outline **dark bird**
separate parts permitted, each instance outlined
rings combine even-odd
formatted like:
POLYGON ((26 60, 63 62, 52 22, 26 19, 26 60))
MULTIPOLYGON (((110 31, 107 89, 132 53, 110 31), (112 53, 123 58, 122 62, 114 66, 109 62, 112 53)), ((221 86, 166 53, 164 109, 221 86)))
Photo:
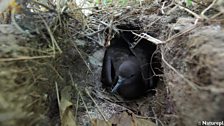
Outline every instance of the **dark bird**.
POLYGON ((102 81, 104 87, 113 87, 112 91, 113 93, 117 92, 118 94, 124 98, 128 99, 132 99, 137 98, 141 96, 146 93, 147 90, 152 88, 156 85, 154 83, 152 71, 150 65, 151 57, 156 48, 156 46, 151 44, 147 44, 150 42, 141 41, 137 45, 136 47, 131 49, 130 47, 134 40, 134 36, 130 33, 128 34, 114 36, 116 37, 111 40, 111 45, 106 49, 103 60, 103 64, 101 76, 101 83, 102 81))

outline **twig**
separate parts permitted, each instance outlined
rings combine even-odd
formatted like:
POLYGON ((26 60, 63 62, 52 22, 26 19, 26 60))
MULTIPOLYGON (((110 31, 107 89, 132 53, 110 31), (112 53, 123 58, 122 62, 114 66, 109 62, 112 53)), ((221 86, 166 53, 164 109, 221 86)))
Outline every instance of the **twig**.
POLYGON ((160 44, 166 43, 165 42, 155 38, 151 36, 146 33, 137 34, 137 33, 132 32, 133 34, 141 38, 143 38, 151 42, 152 42, 157 45, 160 44))
POLYGON ((76 91, 78 91, 78 94, 80 97, 87 112, 89 118, 91 121, 92 118, 89 113, 90 113, 88 110, 88 108, 85 102, 81 93, 80 94, 80 90, 79 92, 76 84, 75 88, 76 86, 76 91))
POLYGON ((32 69, 26 62, 25 64, 26 66, 31 75, 33 79, 33 83, 30 85, 33 85, 37 80, 37 78, 36 78, 32 69))
MULTIPOLYGON (((97 33, 98 38, 99 42, 96 43, 102 44, 103 43, 101 39, 101 35, 100 33, 97 33)), ((100 28, 101 24, 98 25, 98 31, 100 28)), ((103 37, 104 35, 105 34, 102 35, 103 37)), ((105 27, 105 29, 106 29, 106 28, 105 27)), ((103 31, 104 31, 104 30, 103 29, 103 31)))
POLYGON ((175 11, 178 6, 179 5, 176 5, 173 7, 169 10, 168 10, 166 14, 169 15, 174 11, 175 11))
POLYGON ((189 9, 185 7, 184 7, 181 5, 177 3, 176 4, 179 8, 184 10, 191 14, 196 18, 198 19, 202 19, 202 17, 189 9))
POLYGON ((161 120, 157 119, 159 118, 151 117, 146 117, 138 115, 134 115, 138 118, 145 119, 154 119, 158 121, 162 126, 164 126, 164 125, 161 120))
POLYGON ((55 49, 55 45, 56 47, 61 54, 62 52, 62 51, 59 46, 52 32, 51 31, 51 30, 47 23, 41 15, 38 16, 42 19, 42 20, 46 27, 51 39, 54 53, 54 57, 56 54, 55 49))
MULTIPOLYGON (((83 34, 81 35, 88 36, 92 36, 101 32, 105 30, 106 29, 103 29, 96 31, 92 33, 83 34)), ((81 34, 81 33, 80 32, 80 34, 81 34)))
POLYGON ((77 112, 78 114, 79 102, 79 98, 80 98, 78 94, 77 97, 76 103, 75 116, 75 120, 77 123, 77 114, 78 116, 77 112))
POLYGON ((213 2, 206 8, 202 11, 200 15, 201 15, 201 17, 205 18, 203 19, 208 19, 207 15, 206 17, 205 14, 210 8, 212 8, 213 5, 214 7, 214 3, 215 4, 217 0, 213 0, 213 2))
POLYGON ((164 55, 165 54, 161 53, 162 57, 162 61, 171 69, 180 77, 185 81, 188 82, 186 83, 190 85, 189 86, 196 90, 198 89, 198 86, 186 78, 184 77, 185 76, 180 73, 173 67, 164 59, 164 55))
POLYGON ((162 18, 163 17, 160 17, 156 19, 148 25, 147 24, 147 28, 148 28, 154 24, 162 18))
POLYGON ((158 119, 153 107, 152 106, 152 111, 155 117, 154 117, 156 121, 156 125, 158 126, 158 119))
POLYGON ((167 2, 168 1, 164 1, 161 8, 161 13, 164 14, 165 14, 164 9, 164 7, 167 2))
POLYGON ((60 109, 61 107, 59 93, 58 86, 57 82, 55 82, 55 86, 57 99, 59 111, 60 115, 60 119, 62 120, 62 114, 60 109))
POLYGON ((72 86, 75 87, 75 88, 77 92, 78 96, 80 96, 80 97, 87 112, 88 116, 90 120, 92 119, 89 113, 90 113, 88 110, 88 108, 82 96, 82 95, 77 86, 77 84, 75 84, 72 76, 71 72, 69 71, 70 78, 72 82, 72 86))
POLYGON ((126 42, 130 43, 131 47, 130 48, 132 49, 136 47, 137 44, 138 46, 138 44, 142 39, 142 37, 137 36, 140 38, 136 38, 134 42, 133 43, 133 44, 129 42, 128 41, 126 42))
MULTIPOLYGON (((176 34, 172 36, 166 40, 165 39, 165 43, 174 39, 178 37, 191 31, 195 29, 196 27, 197 29, 197 25, 192 25, 194 26, 192 26, 184 31, 176 34)), ((195 22, 195 24, 197 24, 198 19, 196 19, 195 22)))
POLYGON ((209 19, 214 19, 219 16, 223 14, 223 12, 218 12, 218 13, 214 15, 209 19))
POLYGON ((98 22, 108 27, 110 27, 110 24, 108 24, 103 21, 100 21, 98 22))
MULTIPOLYGON (((125 107, 119 104, 116 104, 121 102, 113 101, 112 100, 108 98, 98 97, 98 95, 94 92, 93 94, 97 97, 102 100, 116 105, 117 106, 121 107, 123 110, 127 110, 132 112, 135 113, 130 109, 125 107)), ((124 101, 121 101, 122 104, 124 101)), ((131 100, 130 102, 132 102, 131 100)))
POLYGON ((74 46, 77 51, 85 64, 88 69, 91 73, 92 75, 93 73, 93 72, 88 64, 85 60, 78 48, 74 42, 74 46))
POLYGON ((55 57, 52 55, 48 55, 50 56, 33 56, 35 57, 24 56, 13 58, 0 58, 0 62, 5 62, 14 61, 27 60, 41 59, 44 58, 51 58, 55 57))
POLYGON ((57 11, 42 3, 35 0, 32 0, 32 2, 41 6, 49 10, 50 11, 57 13, 57 11))
POLYGON ((110 41, 112 32, 113 20, 114 20, 113 17, 113 15, 111 20, 110 21, 109 27, 110 26, 109 28, 108 26, 109 30, 108 35, 106 39, 107 39, 107 40, 104 45, 106 46, 106 47, 110 45, 110 41))
POLYGON ((64 80, 63 78, 60 74, 55 68, 52 64, 47 65, 52 68, 51 69, 57 74, 57 75, 63 82, 64 80))
POLYGON ((18 24, 15 19, 15 8, 13 8, 11 15, 12 24, 22 33, 23 33, 29 36, 29 37, 33 37, 29 32, 22 29, 18 24))
POLYGON ((71 9, 74 11, 88 9, 86 10, 90 9, 93 9, 97 7, 98 6, 94 6, 90 7, 82 7, 71 9))
POLYGON ((153 59, 156 54, 158 50, 158 49, 154 51, 150 59, 150 69, 152 70, 153 76, 158 76, 154 70, 152 65, 153 63, 153 59))
POLYGON ((103 118, 107 123, 109 126, 109 122, 108 121, 102 112, 98 105, 90 94, 88 90, 87 89, 86 87, 85 90, 85 91, 87 94, 91 99, 94 103, 98 111, 103 118))
POLYGON ((223 95, 224 91, 224 88, 220 88, 212 86, 208 86, 204 87, 200 86, 198 88, 202 90, 206 90, 211 92, 214 93, 222 93, 223 95))

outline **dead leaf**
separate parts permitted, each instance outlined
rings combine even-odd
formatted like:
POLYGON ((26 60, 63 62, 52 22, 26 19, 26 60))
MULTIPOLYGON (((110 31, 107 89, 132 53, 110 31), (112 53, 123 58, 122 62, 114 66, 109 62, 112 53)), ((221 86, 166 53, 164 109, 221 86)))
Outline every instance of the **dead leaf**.
POLYGON ((91 122, 91 126, 112 126, 112 123, 104 121, 105 120, 96 119, 92 119, 91 122))
POLYGON ((69 86, 65 87, 61 92, 61 98, 59 107, 60 111, 61 123, 62 126, 76 126, 76 123, 75 118, 73 114, 72 107, 73 106, 72 102, 69 101, 71 101, 71 97, 70 95, 71 91, 71 87, 69 86))
POLYGON ((118 114, 116 114, 113 116, 112 117, 110 120, 112 122, 114 123, 112 124, 117 124, 117 126, 136 126, 136 122, 134 118, 133 114, 127 113, 126 111, 118 114))
POLYGON ((94 126, 110 126, 114 125, 119 126, 156 126, 156 124, 151 121, 147 119, 144 119, 136 118, 135 114, 131 112, 124 111, 124 112, 113 115, 111 119, 110 118, 109 122, 103 121, 105 120, 95 119, 91 120, 91 125, 94 126))
POLYGON ((0 13, 2 13, 7 10, 10 11, 12 11, 14 13, 19 13, 21 9, 20 5, 18 4, 17 4, 16 0, 0 0, 0 13))
POLYGON ((10 5, 10 3, 11 3, 15 0, 0 0, 0 13, 1 13, 7 9, 10 5))

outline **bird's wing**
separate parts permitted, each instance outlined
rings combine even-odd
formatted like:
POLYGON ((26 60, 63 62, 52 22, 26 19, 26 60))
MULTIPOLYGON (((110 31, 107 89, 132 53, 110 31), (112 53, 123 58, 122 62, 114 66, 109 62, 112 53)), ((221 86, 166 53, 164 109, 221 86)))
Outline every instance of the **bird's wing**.
POLYGON ((103 59, 103 63, 102 70, 101 79, 102 83, 106 86, 112 86, 113 82, 113 74, 114 70, 112 69, 114 69, 112 63, 112 58, 109 54, 108 56, 108 52, 106 49, 105 54, 103 59))

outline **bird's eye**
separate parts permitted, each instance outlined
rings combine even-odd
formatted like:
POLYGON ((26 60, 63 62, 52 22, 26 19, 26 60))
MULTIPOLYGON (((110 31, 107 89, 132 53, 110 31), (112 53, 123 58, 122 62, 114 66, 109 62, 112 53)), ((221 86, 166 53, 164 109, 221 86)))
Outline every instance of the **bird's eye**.
POLYGON ((131 75, 129 76, 132 77, 135 75, 133 74, 131 75))

